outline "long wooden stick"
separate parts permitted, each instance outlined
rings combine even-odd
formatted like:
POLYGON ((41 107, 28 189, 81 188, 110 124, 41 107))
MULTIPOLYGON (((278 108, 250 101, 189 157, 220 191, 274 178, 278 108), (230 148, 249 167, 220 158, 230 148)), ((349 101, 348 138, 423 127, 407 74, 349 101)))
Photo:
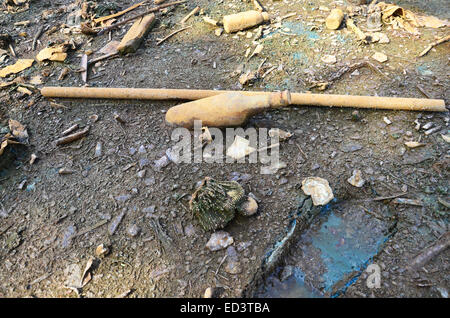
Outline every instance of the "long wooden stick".
MULTIPOLYGON (((144 100, 195 100, 229 92, 239 92, 247 95, 264 94, 269 94, 269 92, 260 92, 213 90, 171 89, 133 88, 107 88, 85 87, 45 87, 41 89, 41 94, 46 97, 77 98, 127 99, 144 100)), ((385 109, 419 111, 447 111, 444 100, 440 99, 427 99, 411 98, 389 97, 344 95, 320 94, 291 93, 291 105, 329 106, 362 108, 385 109)))

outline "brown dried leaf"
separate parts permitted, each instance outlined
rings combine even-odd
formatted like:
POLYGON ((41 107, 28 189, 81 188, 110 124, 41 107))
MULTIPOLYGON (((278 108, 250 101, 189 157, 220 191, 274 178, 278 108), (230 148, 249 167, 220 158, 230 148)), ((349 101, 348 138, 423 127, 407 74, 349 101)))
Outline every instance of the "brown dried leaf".
POLYGON ((10 119, 9 122, 9 127, 12 134, 12 135, 20 141, 26 141, 28 138, 28 134, 26 128, 16 120, 10 119))
POLYGON ((55 46, 46 48, 40 51, 36 57, 37 60, 41 62, 46 60, 63 62, 66 58, 68 53, 64 53, 67 51, 67 45, 63 44, 62 44, 55 46))
POLYGON ((8 66, 2 69, 0 69, 0 77, 5 77, 11 74, 15 74, 20 72, 30 67, 31 67, 35 60, 31 59, 19 59, 15 64, 11 65, 8 66))

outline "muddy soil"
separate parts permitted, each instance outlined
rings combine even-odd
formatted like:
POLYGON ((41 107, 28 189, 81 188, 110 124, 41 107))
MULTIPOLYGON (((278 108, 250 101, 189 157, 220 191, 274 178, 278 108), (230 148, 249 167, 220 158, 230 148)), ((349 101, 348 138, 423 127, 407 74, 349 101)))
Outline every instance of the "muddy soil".
MULTIPOLYGON (((164 123, 164 114, 175 102, 47 99, 34 92, 31 96, 5 88, 0 93, 0 127, 7 127, 10 117, 27 126, 30 146, 0 171, 0 262, 0 297, 116 297, 131 289, 130 297, 202 297, 206 287, 222 287, 221 297, 239 297, 247 287, 268 249, 283 233, 296 206, 302 180, 310 175, 328 179, 338 201, 365 200, 407 192, 402 197, 421 200, 424 206, 396 204, 390 199, 382 202, 397 218, 396 230, 373 260, 382 267, 381 289, 369 289, 366 285, 367 274, 363 273, 340 297, 444 297, 450 285, 448 250, 435 257, 418 272, 406 271, 410 260, 449 229, 448 218, 449 187, 448 180, 449 146, 440 134, 448 134, 448 113, 366 110, 314 107, 287 108, 256 115, 245 127, 279 128, 292 132, 294 136, 280 145, 280 160, 288 165, 271 176, 260 174, 261 164, 170 163, 161 169, 154 167, 154 161, 160 159, 175 142, 171 140, 172 129, 164 123), (205 246, 211 235, 200 227, 189 211, 188 202, 199 181, 207 176, 222 180, 238 180, 259 202, 258 214, 249 218, 238 217, 224 228, 234 239, 240 270, 236 273, 226 272, 225 250, 210 252, 205 246), (94 262, 91 280, 79 291, 69 288, 71 273, 82 271, 100 243, 109 247, 110 253, 94 262), (91 127, 88 137, 67 146, 57 147, 53 144, 63 131, 75 123, 91 127), (355 168, 361 170, 366 183, 361 189, 346 183, 355 168), (415 130, 416 122, 441 128, 428 136, 423 129, 415 130), (420 141, 426 145, 412 150, 403 143, 408 140, 420 141), (111 226, 121 214, 122 218, 114 234, 110 233, 111 226), (64 167, 73 170, 72 174, 60 175, 57 170, 64 167), (122 125, 113 117, 115 111, 127 122, 122 125), (32 152, 40 158, 32 165, 28 163, 32 152), (99 141, 102 145, 102 156, 94 156, 99 141)), ((215 36, 215 28, 204 23, 200 14, 187 21, 192 28, 179 33, 158 47, 155 42, 180 27, 176 24, 198 4, 208 16, 219 19, 224 14, 253 9, 252 3, 244 1, 199 1, 191 1, 158 15, 158 22, 138 52, 96 64, 90 71, 88 85, 95 87, 131 87, 176 88, 312 91, 316 93, 416 97, 449 100, 449 43, 443 43, 421 58, 416 57, 430 42, 447 34, 449 28, 420 28, 420 35, 412 35, 404 30, 383 26, 383 31, 389 38, 389 44, 361 44, 345 27, 333 32, 324 28, 325 7, 353 5, 350 1, 261 1, 275 18, 292 12, 296 14, 282 21, 284 27, 257 40, 265 46, 261 53, 249 60, 243 56, 247 49, 256 47, 248 34, 215 36), (365 67, 336 79, 324 93, 310 88, 313 81, 325 81, 344 66, 370 60, 384 75, 365 67), (232 73, 243 64, 245 69, 255 70, 263 62, 275 70, 250 85, 242 86, 232 73), (388 55, 388 62, 380 63, 370 58, 376 51, 388 55), (337 63, 327 64, 320 59, 326 55, 335 55, 337 63)), ((64 62, 36 63, 22 74, 31 77, 41 74, 45 86, 84 86, 78 72, 81 54, 89 50, 97 51, 111 40, 121 40, 128 26, 98 37, 60 32, 42 35, 35 51, 31 50, 32 39, 42 24, 51 26, 66 22, 70 1, 30 1, 30 10, 19 13, 0 12, 0 33, 10 33, 15 39, 14 48, 18 58, 33 58, 40 49, 54 41, 74 39, 79 45, 64 62), (57 78, 65 66, 72 70, 62 81, 57 78), (46 20, 41 17, 42 10, 55 10, 54 14, 46 20), (29 26, 14 26, 15 22, 31 20, 29 26)), ((415 12, 449 19, 446 1, 397 1, 415 12)), ((357 6, 356 22, 365 25, 365 6, 357 6)), ((126 9, 133 1, 115 1, 119 8, 126 9)))

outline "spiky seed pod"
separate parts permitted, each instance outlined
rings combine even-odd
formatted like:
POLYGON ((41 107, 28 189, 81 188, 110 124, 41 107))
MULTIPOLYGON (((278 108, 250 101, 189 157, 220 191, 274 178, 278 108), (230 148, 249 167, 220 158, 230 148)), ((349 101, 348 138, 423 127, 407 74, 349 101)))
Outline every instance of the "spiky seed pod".
POLYGON ((199 188, 194 193, 189 203, 191 209, 201 225, 206 231, 214 230, 225 227, 227 223, 233 219, 235 215, 236 208, 245 199, 244 190, 236 181, 217 181, 207 176, 202 182, 199 188))

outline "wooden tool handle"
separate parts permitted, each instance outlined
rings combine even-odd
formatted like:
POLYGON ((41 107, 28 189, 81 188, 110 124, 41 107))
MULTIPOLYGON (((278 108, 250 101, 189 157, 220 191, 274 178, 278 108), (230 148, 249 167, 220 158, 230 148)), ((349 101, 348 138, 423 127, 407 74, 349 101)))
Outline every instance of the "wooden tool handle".
MULTIPOLYGON (((271 94, 268 92, 259 92, 212 90, 170 89, 130 88, 106 88, 84 87, 45 87, 41 89, 41 94, 46 97, 79 98, 124 99, 149 100, 195 100, 229 92, 239 92, 247 95, 262 94, 271 94)), ((427 99, 411 98, 389 97, 367 96, 321 94, 291 93, 291 105, 327 106, 381 109, 420 111, 447 111, 444 100, 438 99, 427 99)))

